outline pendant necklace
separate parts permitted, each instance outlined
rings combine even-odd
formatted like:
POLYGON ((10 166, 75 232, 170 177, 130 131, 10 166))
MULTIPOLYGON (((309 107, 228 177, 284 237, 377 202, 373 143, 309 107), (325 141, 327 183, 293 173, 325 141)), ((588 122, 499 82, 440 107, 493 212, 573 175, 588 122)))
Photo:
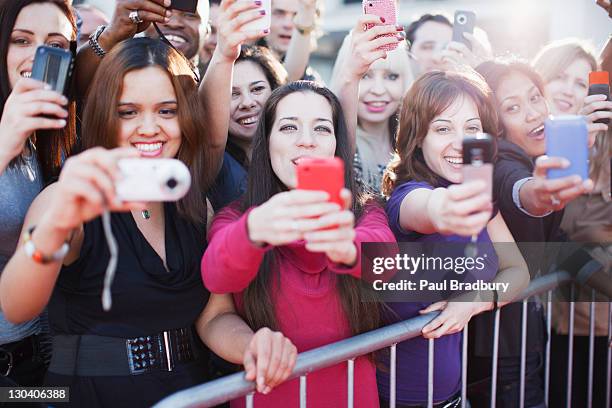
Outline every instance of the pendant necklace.
POLYGON ((146 209, 141 211, 142 217, 146 220, 147 220, 151 218, 151 214, 150 214, 149 210, 146 209))

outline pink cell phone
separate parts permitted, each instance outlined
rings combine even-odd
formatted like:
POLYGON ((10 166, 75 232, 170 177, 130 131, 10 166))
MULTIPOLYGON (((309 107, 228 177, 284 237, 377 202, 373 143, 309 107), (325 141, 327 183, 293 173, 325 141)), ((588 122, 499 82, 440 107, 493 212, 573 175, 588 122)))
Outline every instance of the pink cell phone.
MULTIPOLYGON (((385 22, 380 24, 396 26, 397 22, 397 11, 395 3, 395 0, 363 0, 362 4, 364 13, 365 14, 375 15, 379 17, 384 18, 385 22)), ((391 51, 397 49, 397 42, 392 44, 386 45, 379 48, 387 51, 391 51)), ((370 29, 375 25, 371 24, 367 24, 367 29, 370 29)), ((393 33, 394 34, 386 34, 387 37, 393 37, 397 34, 393 33)))
POLYGON ((473 137, 467 137, 463 140, 462 147, 463 164, 462 168, 463 178, 463 182, 475 180, 481 180, 485 182, 488 194, 492 198, 493 174, 493 140, 490 135, 483 133, 473 137))

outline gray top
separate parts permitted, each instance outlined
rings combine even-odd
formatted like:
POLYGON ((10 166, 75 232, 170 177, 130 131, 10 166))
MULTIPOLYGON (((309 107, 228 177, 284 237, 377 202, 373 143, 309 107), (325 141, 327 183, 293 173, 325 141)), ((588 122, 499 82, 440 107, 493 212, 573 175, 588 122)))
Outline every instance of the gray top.
MULTIPOLYGON (((7 167, 0 177, 0 271, 2 271, 13 254, 17 246, 25 216, 31 203, 43 187, 42 176, 36 155, 32 153, 23 160, 7 167)), ((7 321, 0 310, 0 345, 13 342, 40 332, 39 318, 21 324, 15 325, 7 321)))

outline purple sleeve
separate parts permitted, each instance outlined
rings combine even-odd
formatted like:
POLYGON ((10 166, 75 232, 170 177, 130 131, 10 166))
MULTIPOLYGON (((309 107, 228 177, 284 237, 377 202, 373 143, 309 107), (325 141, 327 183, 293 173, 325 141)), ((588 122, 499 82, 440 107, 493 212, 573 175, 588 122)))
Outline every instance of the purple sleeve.
POLYGON ((423 188, 433 190, 433 188, 428 182, 413 181, 409 181, 398 186, 394 189, 386 205, 386 211, 388 218, 390 227, 398 241, 411 237, 411 232, 405 231, 401 226, 399 221, 401 204, 407 194, 417 189, 423 188))

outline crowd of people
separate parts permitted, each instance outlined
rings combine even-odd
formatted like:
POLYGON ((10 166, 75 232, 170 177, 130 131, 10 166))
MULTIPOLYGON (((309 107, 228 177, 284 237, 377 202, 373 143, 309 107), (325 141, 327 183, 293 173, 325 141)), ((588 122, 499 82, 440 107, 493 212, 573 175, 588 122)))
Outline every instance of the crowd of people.
MULTIPOLYGON (((429 312, 439 311, 418 336, 397 345, 396 408, 428 406, 428 339, 435 339, 434 407, 461 407, 461 330, 470 322, 468 397, 472 407, 490 406, 493 311, 501 307, 497 407, 519 407, 521 305, 511 301, 550 266, 520 243, 579 242, 598 243, 601 264, 609 263, 612 222, 610 161, 612 153, 612 101, 604 95, 588 95, 590 71, 612 71, 612 40, 597 54, 587 41, 571 38, 547 44, 532 60, 496 56, 482 28, 463 35, 467 43, 452 40, 453 23, 443 14, 425 14, 404 28, 371 14, 361 15, 339 49, 328 87, 308 62, 321 34, 323 3, 316 0, 272 0, 271 11, 266 11, 261 0, 198 0, 195 11, 174 10, 171 0, 117 0, 112 18, 90 5, 72 5, 70 0, 0 0, 0 386, 70 386, 70 406, 150 406, 175 392, 241 369, 256 386, 255 405, 269 407, 299 406, 299 379, 288 380, 299 353, 429 312), (468 302, 457 299, 434 302, 383 302, 364 287, 362 242, 477 244, 486 251, 486 264, 476 278, 491 282, 511 282, 509 293, 468 302), (190 191, 177 202, 123 202, 114 187, 121 177, 118 161, 128 159, 175 158, 187 165, 192 179, 190 191), (567 158, 546 156, 545 120, 551 115, 582 115, 588 127, 589 177, 548 178, 548 171, 568 167, 567 158), (327 192, 299 189, 296 168, 302 158, 340 158, 345 165, 341 203, 332 202, 327 192), (64 96, 31 77, 35 52, 42 45, 69 50, 75 59, 70 91, 64 96), (462 140, 485 133, 492 137, 495 152, 492 192, 483 180, 464 180, 462 140), (106 215, 119 249, 110 311, 100 301, 110 256, 106 215), (247 25, 271 16, 270 28, 253 30, 247 25)), ((544 407, 545 310, 541 302, 528 302, 525 407, 544 407)), ((384 352, 355 358, 355 406, 390 407, 389 357, 384 352)), ((554 303, 550 407, 564 406, 567 379, 568 303, 554 303)), ((308 374, 308 407, 339 407, 347 404, 345 363, 308 374)), ((572 407, 586 407, 589 307, 576 302, 572 407)), ((596 306, 595 372, 605 379, 609 317, 607 301, 596 306)), ((604 380, 594 390, 593 407, 605 407, 604 380)), ((602 0, 584 7, 601 7, 612 16, 610 1, 602 0)), ((230 402, 232 407, 245 405, 242 399, 230 402)))

